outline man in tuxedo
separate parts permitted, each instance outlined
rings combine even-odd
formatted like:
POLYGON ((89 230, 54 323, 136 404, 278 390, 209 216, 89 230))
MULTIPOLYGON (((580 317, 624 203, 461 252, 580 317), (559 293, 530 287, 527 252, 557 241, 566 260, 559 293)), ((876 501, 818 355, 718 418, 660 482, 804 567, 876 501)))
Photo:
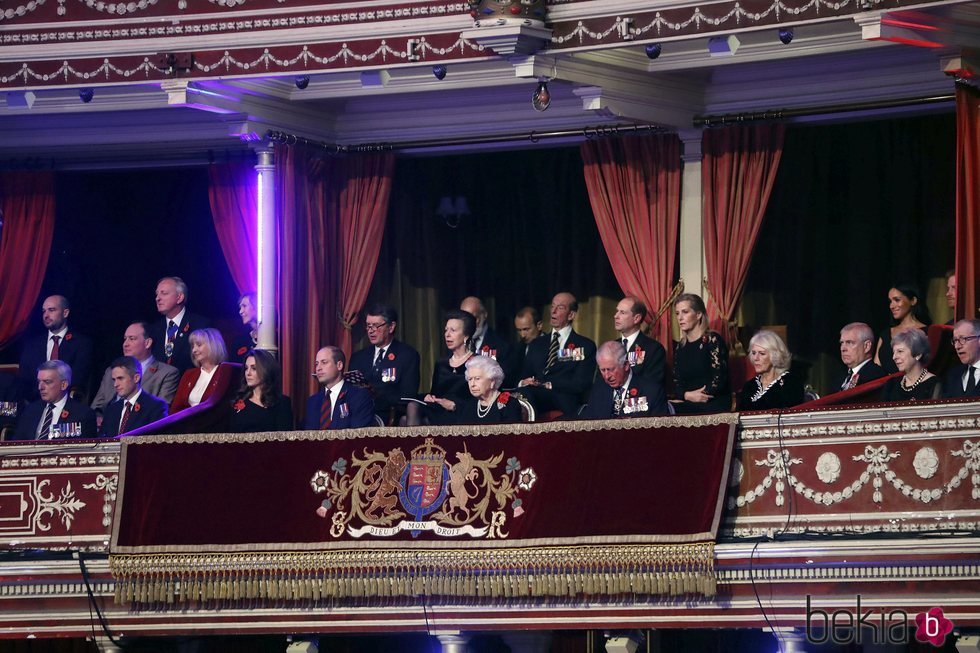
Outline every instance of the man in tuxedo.
POLYGON ((459 309, 472 314, 476 322, 476 330, 472 338, 474 347, 474 352, 478 355, 487 356, 496 360, 503 370, 505 375, 504 385, 507 387, 516 382, 517 371, 514 356, 516 352, 506 340, 488 326, 488 312, 480 297, 470 296, 463 299, 460 305, 459 309))
POLYGON ((594 342, 573 331, 572 324, 578 309, 577 301, 571 293, 560 292, 552 300, 550 318, 552 332, 548 337, 535 340, 528 348, 519 385, 538 412, 557 409, 567 416, 574 416, 585 394, 593 384, 596 347, 594 342))
POLYGON ((368 339, 372 346, 357 351, 351 357, 349 370, 360 372, 372 388, 376 413, 387 423, 393 407, 402 407, 401 397, 417 397, 420 380, 420 355, 413 347, 394 339, 398 316, 394 308, 383 304, 376 304, 365 313, 365 326, 368 339))
MULTIPOLYGON (((123 356, 135 358, 140 364, 140 386, 146 392, 161 399, 169 405, 175 395, 180 377, 180 372, 174 367, 156 360, 152 354, 153 339, 148 336, 149 326, 146 322, 134 322, 126 328, 122 348, 123 356)), ((114 382, 112 378, 112 366, 106 368, 98 391, 90 407, 100 415, 107 405, 119 399, 114 389, 114 382)))
POLYGON ((346 357, 340 348, 332 346, 322 347, 317 353, 315 360, 315 375, 323 390, 308 398, 302 429, 307 430, 316 430, 361 428, 373 425, 375 406, 369 390, 352 384, 345 381, 346 357))
POLYGON ((843 327, 840 332, 840 356, 843 363, 847 366, 848 370, 839 383, 832 388, 831 392, 849 390, 857 386, 885 376, 885 372, 872 361, 875 338, 872 330, 867 324, 860 322, 854 322, 843 327))
POLYGON ((71 398, 69 394, 72 378, 72 371, 69 365, 60 360, 50 360, 41 363, 37 368, 36 375, 39 400, 28 405, 20 415, 12 440, 45 440, 71 436, 76 437, 91 438, 97 436, 95 414, 87 405, 71 398))
POLYGON ((650 376, 645 377, 638 374, 636 366, 631 364, 626 350, 621 341, 608 341, 599 347, 596 356, 598 371, 601 378, 596 380, 592 388, 588 403, 581 414, 582 419, 606 419, 624 417, 637 417, 669 414, 666 395, 662 381, 650 376))
POLYGON ((954 326, 952 341, 961 365, 954 366, 948 373, 943 388, 943 396, 947 398, 972 397, 980 397, 980 350, 980 320, 971 319, 959 320, 954 326))
MULTIPOLYGON (((542 323, 540 315, 537 309, 531 306, 525 306, 516 313, 514 323, 518 336, 518 343, 513 346, 515 367, 518 378, 522 373, 525 358, 532 342, 539 338, 547 337, 542 331, 542 323)), ((519 378, 512 383, 507 384, 511 386, 516 386, 519 378)))
POLYGON ((186 284, 180 277, 163 277, 157 284, 155 297, 157 310, 165 319, 152 325, 149 335, 153 342, 152 351, 156 359, 178 369, 181 374, 193 366, 190 356, 189 336, 192 331, 209 327, 211 323, 208 319, 187 311, 186 306, 189 291, 186 284))
POLYGON ((643 333, 641 328, 647 315, 647 309, 644 303, 634 296, 627 296, 618 303, 614 315, 614 325, 627 352, 627 357, 634 375, 652 378, 663 388, 665 381, 665 373, 666 353, 664 347, 657 341, 643 333))
POLYGON ((28 340, 25 344, 20 359, 20 387, 23 398, 31 402, 38 398, 37 383, 34 375, 40 364, 46 361, 57 360, 63 361, 72 369, 74 384, 72 391, 83 396, 87 394, 93 351, 92 343, 89 338, 70 329, 67 320, 70 314, 70 305, 68 299, 60 295, 51 295, 42 302, 42 321, 46 329, 45 334, 28 340))
POLYGON ((142 366, 134 356, 123 356, 111 362, 110 369, 114 392, 121 400, 109 403, 105 409, 100 434, 107 437, 113 437, 124 434, 162 419, 168 415, 168 404, 161 399, 143 390, 141 386, 142 366))

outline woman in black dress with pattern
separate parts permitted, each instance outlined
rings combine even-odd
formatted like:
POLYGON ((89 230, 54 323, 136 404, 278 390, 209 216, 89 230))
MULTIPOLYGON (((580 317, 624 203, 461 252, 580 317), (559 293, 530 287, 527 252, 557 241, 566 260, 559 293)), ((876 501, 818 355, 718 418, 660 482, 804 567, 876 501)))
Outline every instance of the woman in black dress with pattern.
POLYGON ((503 370, 497 361, 487 356, 475 355, 465 362, 466 377, 471 397, 461 400, 456 406, 457 424, 487 424, 516 423, 522 421, 522 412, 518 400, 509 393, 498 390, 505 379, 503 370))
POLYGON ((931 317, 925 302, 921 297, 918 287, 912 284, 899 284, 889 290, 888 296, 889 302, 889 308, 892 316, 889 327, 882 331, 878 339, 875 354, 875 361, 888 375, 899 371, 892 357, 892 339, 899 331, 910 328, 920 329, 924 334, 931 323, 931 317))
POLYGON ((751 339, 748 355, 757 375, 746 383, 738 394, 737 407, 739 411, 772 410, 784 409, 803 403, 805 396, 805 389, 802 380, 790 370, 791 355, 782 339, 774 332, 763 330, 755 334, 751 339))
POLYGON ((472 337, 475 332, 475 318, 469 313, 457 309, 448 312, 444 333, 445 343, 451 354, 448 358, 441 359, 435 363, 430 391, 423 399, 426 404, 425 416, 430 424, 452 424, 456 422, 455 412, 457 403, 470 397, 465 376, 465 364, 473 355, 471 349, 472 337))
POLYGON ((926 368, 931 356, 928 340, 921 330, 913 327, 899 331, 892 338, 891 347, 893 362, 898 370, 904 373, 902 377, 889 380, 882 389, 881 400, 890 402, 939 398, 941 389, 938 377, 930 373, 926 368))
POLYGON ((674 392, 677 398, 670 402, 677 414, 688 414, 723 412, 731 409, 731 394, 728 375, 728 352, 726 344, 719 334, 707 329, 707 312, 703 301, 699 295, 684 293, 674 301, 674 310, 681 332, 681 340, 675 344, 673 367, 674 392))
POLYGON ((281 394, 281 367, 273 355, 263 350, 251 350, 245 360, 243 382, 238 396, 233 405, 230 423, 230 431, 238 433, 292 430, 294 428, 292 411, 289 399, 281 394))

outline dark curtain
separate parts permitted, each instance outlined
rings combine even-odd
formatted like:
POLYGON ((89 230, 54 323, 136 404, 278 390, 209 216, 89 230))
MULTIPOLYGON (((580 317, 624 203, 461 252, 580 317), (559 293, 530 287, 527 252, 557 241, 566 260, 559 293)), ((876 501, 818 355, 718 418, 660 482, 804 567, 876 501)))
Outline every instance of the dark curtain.
MULTIPOLYGON (((526 304, 543 309, 556 292, 567 290, 576 295, 582 305, 574 328, 594 339, 613 337, 612 314, 621 293, 605 253, 589 203, 578 147, 420 158, 404 158, 397 161, 389 213, 380 259, 368 303, 385 300, 399 309, 401 323, 395 336, 417 347, 422 355, 422 390, 428 387, 432 362, 447 354, 442 340, 444 310, 458 307, 461 298, 471 294, 480 296, 488 306, 492 327, 509 339, 515 339, 513 320, 515 312, 526 304), (455 229, 435 214, 442 196, 465 196, 470 212, 455 229)), ((355 349, 364 345, 363 330, 358 324, 354 331, 355 349)), ((548 315, 542 315, 545 329, 550 329, 548 315)))
POLYGON ((957 285, 956 318, 976 318, 980 302, 980 289, 977 284, 980 277, 980 91, 961 82, 956 89, 956 277, 957 285))
POLYGON ((916 282, 925 293, 931 282, 938 289, 945 270, 952 267, 954 252, 954 115, 943 115, 847 124, 790 126, 786 132, 783 157, 746 281, 746 298, 741 306, 747 332, 765 324, 786 324, 790 349, 800 358, 819 365, 811 375, 811 382, 820 390, 843 370, 837 353, 840 327, 852 321, 868 322, 877 333, 888 324, 887 292, 896 282, 916 282))
POLYGON ((209 179, 209 198, 214 227, 227 264, 240 294, 257 290, 257 208, 258 204, 257 187, 257 174, 254 161, 238 162, 213 164, 208 167, 209 179))

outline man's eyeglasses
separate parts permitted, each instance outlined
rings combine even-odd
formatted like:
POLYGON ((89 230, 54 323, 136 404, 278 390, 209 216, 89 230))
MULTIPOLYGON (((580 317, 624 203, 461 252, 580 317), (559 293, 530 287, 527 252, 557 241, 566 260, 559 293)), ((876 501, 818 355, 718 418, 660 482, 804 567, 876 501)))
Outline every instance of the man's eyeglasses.
POLYGON ((374 324, 366 323, 365 326, 366 331, 373 332, 381 329, 390 323, 388 322, 380 322, 382 323, 374 324))
POLYGON ((958 337, 954 337, 951 341, 954 346, 965 344, 969 341, 975 339, 980 338, 980 335, 971 335, 973 336, 958 337))

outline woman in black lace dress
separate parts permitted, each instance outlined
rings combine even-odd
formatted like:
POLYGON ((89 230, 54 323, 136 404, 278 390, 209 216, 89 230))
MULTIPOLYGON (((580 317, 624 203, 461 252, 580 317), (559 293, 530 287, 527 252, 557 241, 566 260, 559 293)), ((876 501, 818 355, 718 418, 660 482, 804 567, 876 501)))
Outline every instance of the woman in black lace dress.
POLYGON ((898 371, 904 373, 902 377, 889 380, 882 389, 881 400, 890 402, 939 398, 941 389, 938 377, 930 373, 926 368, 931 356, 927 337, 918 328, 910 328, 898 332, 892 337, 891 348, 893 361, 898 371))
POLYGON ((755 377, 746 382, 738 395, 737 405, 738 411, 773 410, 788 408, 804 402, 804 383, 790 369, 791 355, 782 339, 774 332, 763 330, 755 334, 751 340, 748 355, 756 373, 755 377))
POLYGON ((697 295, 684 293, 674 301, 675 314, 681 333, 680 341, 675 343, 673 369, 674 391, 676 398, 670 402, 677 414, 690 414, 730 411, 731 401, 728 373, 728 352, 726 344, 719 334, 707 329, 707 312, 703 300, 697 295))

